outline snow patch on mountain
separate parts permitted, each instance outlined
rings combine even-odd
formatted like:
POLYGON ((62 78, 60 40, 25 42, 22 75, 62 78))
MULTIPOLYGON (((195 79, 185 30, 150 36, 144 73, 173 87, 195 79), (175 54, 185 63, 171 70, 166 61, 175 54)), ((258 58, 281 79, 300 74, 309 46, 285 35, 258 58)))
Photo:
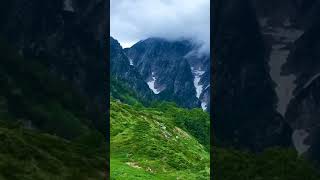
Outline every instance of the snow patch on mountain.
POLYGON ((73 5, 72 0, 64 0, 64 6, 63 10, 67 11, 74 12, 74 8, 73 5))
POLYGON ((128 57, 129 61, 131 66, 134 66, 133 61, 133 59, 128 57))
POLYGON ((301 155, 306 152, 307 152, 310 147, 310 145, 306 145, 305 142, 304 142, 309 135, 309 134, 306 130, 302 129, 298 129, 300 130, 294 130, 293 135, 292 133, 292 137, 293 143, 295 147, 298 152, 299 155, 301 155))
POLYGON ((192 67, 191 69, 192 73, 194 76, 194 85, 196 89, 196 96, 199 100, 201 94, 203 90, 203 85, 200 84, 201 76, 206 72, 199 69, 196 69, 192 67))
POLYGON ((270 68, 270 75, 273 81, 277 84, 276 91, 277 95, 279 99, 277 108, 278 112, 284 115, 286 111, 288 105, 293 96, 293 91, 296 86, 294 82, 296 78, 294 75, 289 75, 285 76, 281 75, 281 71, 282 65, 286 62, 290 52, 287 46, 296 41, 303 33, 303 31, 295 28, 290 28, 291 22, 288 20, 284 21, 282 26, 273 26, 268 24, 268 19, 260 19, 260 24, 263 28, 263 34, 267 37, 271 36, 274 43, 272 45, 272 51, 271 51, 269 64, 270 68))
POLYGON ((204 111, 207 110, 207 103, 205 102, 201 102, 201 106, 204 111))
POLYGON ((279 99, 278 104, 278 112, 279 112, 283 115, 284 115, 287 107, 292 97, 293 90, 295 89, 295 83, 294 85, 295 76, 293 75, 285 76, 281 76, 281 66, 285 63, 287 58, 289 54, 289 50, 284 50, 285 45, 283 44, 277 44, 272 46, 272 50, 271 52, 269 64, 271 68, 270 70, 270 74, 273 81, 277 83, 276 91, 279 99))
POLYGON ((156 77, 154 76, 154 72, 152 72, 151 80, 147 82, 147 83, 149 87, 153 92, 155 94, 159 94, 161 91, 155 88, 156 77))

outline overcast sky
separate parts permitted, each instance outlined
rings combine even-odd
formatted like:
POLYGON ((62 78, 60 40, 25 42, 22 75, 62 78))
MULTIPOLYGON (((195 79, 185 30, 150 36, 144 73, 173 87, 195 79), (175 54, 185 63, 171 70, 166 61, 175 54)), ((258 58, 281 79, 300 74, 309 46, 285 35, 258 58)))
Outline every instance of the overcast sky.
POLYGON ((210 0, 111 0, 111 36, 118 40, 123 47, 129 47, 140 40, 141 40, 151 37, 160 37, 173 40, 181 38, 191 38, 197 43, 202 45, 202 49, 209 52, 210 34, 210 0))

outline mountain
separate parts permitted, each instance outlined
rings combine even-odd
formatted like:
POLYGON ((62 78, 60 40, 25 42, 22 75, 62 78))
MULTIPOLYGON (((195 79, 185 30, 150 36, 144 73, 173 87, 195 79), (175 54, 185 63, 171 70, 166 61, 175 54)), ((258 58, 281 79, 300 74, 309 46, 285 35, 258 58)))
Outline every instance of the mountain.
POLYGON ((319 98, 319 76, 320 72, 319 65, 319 44, 320 44, 318 32, 320 28, 320 23, 318 22, 318 18, 320 11, 320 6, 319 1, 307 1, 305 2, 301 1, 297 6, 297 21, 300 29, 302 29, 304 33, 292 44, 292 48, 285 64, 283 65, 282 70, 283 75, 295 76, 295 87, 293 90, 293 97, 289 104, 285 115, 286 119, 291 125, 294 130, 293 135, 293 141, 298 152, 315 161, 319 164, 320 160, 318 152, 320 146, 319 131, 318 125, 319 109, 320 106, 318 102, 319 98))
POLYGON ((151 38, 144 41, 141 41, 134 45, 126 52, 129 58, 132 59, 133 64, 138 70, 155 94, 159 94, 159 98, 177 102, 177 104, 187 107, 195 107, 199 106, 199 102, 196 96, 196 91, 193 82, 193 78, 190 65, 188 63, 183 57, 189 52, 191 48, 188 42, 183 41, 181 42, 169 42, 162 39, 155 38, 151 38))
MULTIPOLYGON (((212 47, 214 56, 213 72, 214 90, 212 94, 214 101, 212 102, 214 122, 213 156, 211 160, 214 166, 214 179, 285 179, 289 180, 296 179, 319 179, 318 167, 314 163, 315 157, 305 160, 301 154, 301 150, 308 148, 311 141, 305 141, 309 133, 302 130, 297 132, 297 127, 312 126, 314 121, 306 121, 306 119, 316 119, 317 98, 316 94, 318 84, 317 75, 307 81, 307 88, 299 95, 291 95, 294 91, 296 82, 295 77, 285 77, 298 69, 308 71, 302 59, 297 60, 295 65, 289 69, 286 64, 290 62, 292 52, 298 50, 296 45, 305 36, 302 28, 297 25, 296 16, 287 15, 293 11, 287 9, 291 5, 279 6, 285 1, 244 1, 226 0, 219 4, 214 26, 215 28, 212 47), (283 18, 277 18, 280 12, 283 18)), ((313 147, 313 155, 316 156, 317 146, 313 147)), ((317 139, 316 130, 312 138, 317 139)), ((309 46, 305 46, 305 50, 310 50, 309 46)), ((315 35, 309 39, 316 40, 315 35)))
POLYGON ((151 101, 155 99, 154 95, 136 68, 131 65, 129 60, 127 56, 118 41, 111 37, 110 38, 110 73, 112 77, 116 79, 126 83, 129 87, 140 93, 139 94, 141 99, 147 99, 151 101))
MULTIPOLYGON (((270 3, 267 9, 261 16, 259 5, 264 4, 260 1, 255 6, 258 15, 257 17, 260 21, 260 26, 270 49, 270 56, 269 64, 271 69, 270 73, 274 81, 277 85, 276 90, 278 97, 278 110, 285 118, 293 130, 292 137, 292 141, 297 151, 300 155, 304 155, 314 161, 320 161, 319 157, 317 153, 319 145, 318 130, 317 126, 318 108, 317 98, 318 94, 318 77, 320 73, 319 68, 319 64, 317 60, 319 48, 317 48, 319 43, 318 33, 320 26, 318 19, 320 12, 320 6, 319 1, 291 1, 273 2, 277 8, 273 9, 270 3)), ((267 0, 263 3, 267 5, 267 0)))
MULTIPOLYGON (((201 109, 200 102, 197 96, 194 84, 195 79, 189 60, 196 58, 200 61, 192 63, 197 69, 203 68, 205 64, 201 65, 203 59, 191 53, 193 46, 189 41, 169 41, 157 38, 152 38, 139 42, 129 49, 122 49, 118 41, 110 36, 110 51, 111 73, 110 96, 111 100, 110 109, 111 138, 110 145, 111 179, 209 179, 210 167, 209 143, 210 137, 210 123, 209 114, 201 109)), ((201 77, 200 73, 197 81, 200 83, 201 77)))
POLYGON ((159 100, 172 101, 183 107, 190 108, 201 107, 208 110, 210 106, 210 95, 209 91, 210 83, 210 66, 209 55, 199 55, 196 50, 196 46, 187 40, 175 41, 170 41, 160 38, 151 38, 138 42, 130 48, 123 49, 123 52, 118 42, 111 38, 111 46, 112 60, 111 64, 112 68, 112 75, 116 77, 124 80, 141 95, 154 100, 159 100), (146 89, 147 86, 149 90, 146 89))
POLYGON ((210 90, 211 86, 210 78, 211 74, 211 63, 210 56, 207 54, 200 54, 196 52, 198 51, 192 50, 185 57, 190 65, 191 67, 191 71, 193 75, 194 81, 194 85, 196 89, 197 94, 197 98, 201 101, 201 105, 202 109, 206 109, 208 111, 210 110, 211 98, 210 100, 211 94, 210 90))
POLYGON ((219 144, 225 146, 231 146, 241 149, 248 149, 254 152, 258 152, 273 146, 290 146, 291 142, 291 129, 283 117, 277 110, 277 95, 274 89, 275 85, 269 73, 270 69, 268 62, 268 50, 262 33, 252 5, 249 1, 238 2, 233 0, 229 0, 220 5, 219 19, 216 25, 213 48, 213 53, 215 57, 214 64, 214 74, 211 76, 214 77, 215 86, 213 94, 214 104, 214 109, 215 135, 219 144))
MULTIPOLYGON (((220 22, 217 33, 216 49, 217 58, 214 77, 217 77, 217 92, 214 96, 218 99, 214 107, 223 107, 217 110, 216 127, 217 137, 224 137, 237 138, 241 131, 238 125, 230 130, 230 126, 226 122, 229 113, 233 112, 235 117, 239 117, 246 111, 242 110, 236 111, 239 107, 233 104, 238 102, 236 96, 245 97, 242 101, 248 109, 246 118, 250 125, 256 121, 265 125, 252 129, 260 129, 263 138, 269 137, 262 132, 275 121, 272 117, 257 111, 258 106, 267 106, 269 115, 276 113, 279 120, 274 128, 281 132, 276 139, 285 138, 286 145, 292 144, 299 155, 302 155, 312 161, 319 162, 318 150, 320 146, 318 135, 319 131, 318 125, 319 107, 318 99, 319 85, 319 64, 318 60, 319 54, 319 37, 318 33, 320 26, 318 19, 320 11, 320 5, 318 0, 304 1, 293 1, 289 0, 279 1, 264 1, 250 0, 240 4, 230 0, 225 2, 220 14, 224 22, 220 22), (264 77, 256 75, 255 79, 248 79, 247 70, 243 70, 246 65, 245 59, 251 56, 253 60, 250 64, 251 70, 263 73, 264 77), (253 97, 260 87, 253 87, 256 82, 263 84, 269 84, 261 93, 260 97, 253 97), (239 93, 240 82, 245 86, 247 84, 252 86, 255 90, 247 90, 248 94, 239 93), (233 80, 239 81, 236 91, 225 84, 233 80), (237 64, 232 70, 239 73, 233 75, 229 69, 231 64, 237 64), (257 63, 263 64, 264 68, 258 70, 257 63), (239 43, 231 45, 226 44, 232 40, 239 43), (254 107, 248 105, 252 98, 255 105, 254 107), (238 78, 242 69, 244 78, 238 78), (285 126, 287 130, 281 130, 281 123, 285 126), (257 121, 252 117, 259 115, 257 121), (263 122, 265 118, 270 122, 263 122), (259 58, 256 53, 261 54, 259 58), (241 40, 241 36, 246 39, 241 40), (226 90, 221 90, 224 86, 226 90)), ((247 139, 252 142, 261 142, 262 140, 257 140, 247 139)), ((279 145, 279 142, 273 140, 273 145, 279 145)), ((239 121, 240 127, 247 123, 239 121)), ((270 147, 270 144, 264 147, 270 147)))

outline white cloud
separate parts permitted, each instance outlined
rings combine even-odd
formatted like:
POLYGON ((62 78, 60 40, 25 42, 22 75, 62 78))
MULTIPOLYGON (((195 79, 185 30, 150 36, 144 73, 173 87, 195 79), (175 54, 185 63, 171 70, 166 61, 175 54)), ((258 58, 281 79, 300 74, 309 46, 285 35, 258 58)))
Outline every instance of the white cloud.
POLYGON ((170 40, 173 40, 181 38, 191 38, 198 44, 202 44, 202 49, 209 52, 210 42, 210 0, 111 0, 111 35, 119 41, 123 47, 127 47, 132 45, 138 41, 151 37, 157 37, 166 38, 170 40))

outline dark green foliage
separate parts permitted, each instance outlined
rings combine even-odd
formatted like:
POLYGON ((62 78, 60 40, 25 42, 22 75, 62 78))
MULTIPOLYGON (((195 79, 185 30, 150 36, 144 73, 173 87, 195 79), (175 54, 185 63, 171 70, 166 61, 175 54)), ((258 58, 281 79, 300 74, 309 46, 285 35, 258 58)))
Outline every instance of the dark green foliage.
POLYGON ((298 157, 296 153, 293 149, 276 148, 272 148, 268 149, 263 152, 258 154, 254 154, 247 152, 243 152, 231 149, 223 149, 214 147, 214 154, 211 160, 214 165, 214 179, 235 180, 233 179, 242 180, 309 180, 316 180, 320 179, 320 175, 314 168, 310 162, 308 162, 301 157, 298 157))
POLYGON ((205 112, 204 113, 202 109, 191 109, 191 110, 179 108, 176 104, 172 103, 164 102, 160 103, 154 103, 153 107, 156 107, 161 111, 165 113, 169 116, 173 117, 174 123, 179 127, 188 132, 196 138, 197 138, 199 142, 209 149, 210 143, 210 119, 209 114, 205 112))
POLYGON ((197 138, 200 143, 204 145, 209 150, 210 138, 210 122, 208 113, 204 112, 200 109, 186 109, 180 108, 173 102, 159 102, 155 101, 151 102, 147 100, 142 100, 143 103, 140 103, 142 98, 137 95, 132 89, 128 88, 125 83, 114 78, 111 78, 111 89, 110 96, 115 99, 117 99, 127 104, 132 105, 139 108, 143 108, 143 105, 149 107, 155 108, 160 111, 166 114, 166 116, 171 117, 176 126, 188 132, 196 138, 197 138))
POLYGON ((56 103, 51 103, 53 104, 45 105, 40 105, 32 107, 31 106, 30 113, 30 117, 33 121, 34 124, 39 128, 46 132, 50 133, 55 134, 55 133, 63 137, 69 138, 73 138, 78 136, 85 132, 85 130, 86 130, 78 119, 71 113, 63 109, 60 104, 56 103))
POLYGON ((106 158, 98 151, 103 151, 98 148, 94 149, 82 145, 69 142, 60 138, 49 135, 41 134, 19 128, 7 128, 2 122, 0 129, 0 139, 1 137, 0 146, 0 179, 10 180, 21 179, 33 180, 60 179, 64 180, 75 179, 75 177, 82 180, 90 178, 97 179, 102 179, 104 175, 106 158))
POLYGON ((71 139, 86 133, 86 129, 90 129, 94 127, 93 119, 103 119, 100 117, 96 118, 92 118, 92 114, 87 110, 88 100, 75 89, 68 81, 62 80, 56 75, 53 73, 49 73, 50 69, 45 60, 31 59, 25 59, 19 55, 3 41, 0 41, 0 94, 5 100, 7 105, 6 109, 8 116, 12 116, 10 120, 15 121, 19 120, 23 122, 30 121, 33 126, 45 132, 58 135, 65 138, 71 139))
POLYGON ((125 82, 115 78, 116 77, 111 76, 110 83, 110 96, 123 102, 127 104, 138 106, 145 105, 149 105, 151 101, 142 97, 132 89, 131 89, 127 86, 125 82))

